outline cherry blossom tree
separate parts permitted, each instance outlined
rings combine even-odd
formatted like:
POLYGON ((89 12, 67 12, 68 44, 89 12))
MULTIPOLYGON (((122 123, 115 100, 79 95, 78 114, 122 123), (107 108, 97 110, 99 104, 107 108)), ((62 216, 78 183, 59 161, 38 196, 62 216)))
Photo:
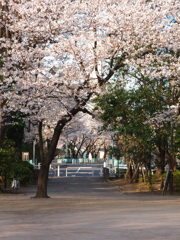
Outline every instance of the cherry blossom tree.
POLYGON ((90 152, 93 158, 95 158, 98 156, 100 149, 104 149, 108 147, 107 146, 111 145, 111 139, 108 133, 109 132, 101 132, 102 124, 100 121, 95 119, 95 118, 88 114, 78 113, 74 118, 69 124, 67 124, 62 133, 59 142, 60 143, 62 148, 62 144, 66 145, 67 149, 71 147, 71 157, 73 158, 77 158, 78 156, 82 159, 85 153, 88 158, 90 152))
MULTIPOLYGON (((5 28, 11 32, 11 38, 1 37, 0 40, 2 53, 3 64, 0 75, 4 75, 1 84, 1 100, 8 100, 8 104, 2 110, 7 113, 19 109, 31 121, 39 122, 39 138, 41 139, 45 125, 53 128, 50 145, 47 156, 44 158, 39 176, 36 198, 47 198, 47 182, 49 166, 53 158, 59 138, 64 128, 78 112, 88 113, 87 104, 95 94, 99 94, 102 90, 102 86, 113 77, 114 73, 128 65, 134 68, 141 66, 147 75, 159 76, 163 74, 169 77, 179 70, 178 62, 170 61, 167 67, 163 54, 156 55, 157 49, 165 49, 177 52, 180 38, 179 29, 179 0, 155 0, 149 1, 143 0, 135 1, 125 0, 121 1, 107 0, 90 0, 86 1, 76 0, 29 0, 1 0, 1 11, 2 15, 1 28, 5 28), (152 64, 156 62, 156 67, 152 64)), ((167 51, 168 58, 172 58, 167 51)))

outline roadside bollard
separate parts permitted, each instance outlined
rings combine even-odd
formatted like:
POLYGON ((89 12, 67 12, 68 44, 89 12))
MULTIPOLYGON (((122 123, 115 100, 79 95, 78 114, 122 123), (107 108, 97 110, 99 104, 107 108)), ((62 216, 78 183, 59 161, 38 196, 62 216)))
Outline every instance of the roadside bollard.
POLYGON ((58 164, 58 177, 60 177, 60 166, 58 164))

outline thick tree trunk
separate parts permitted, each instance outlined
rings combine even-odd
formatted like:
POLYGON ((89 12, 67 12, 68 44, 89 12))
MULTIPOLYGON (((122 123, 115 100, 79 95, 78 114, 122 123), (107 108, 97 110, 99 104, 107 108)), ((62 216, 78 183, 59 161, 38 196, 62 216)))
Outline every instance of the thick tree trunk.
POLYGON ((50 197, 47 194, 47 183, 48 179, 49 167, 51 163, 54 158, 55 153, 59 138, 65 125, 70 121, 71 121, 72 117, 76 115, 80 110, 81 112, 81 108, 73 108, 70 113, 65 116, 64 117, 64 118, 59 121, 58 122, 54 130, 54 132, 51 143, 48 150, 48 154, 47 155, 42 163, 40 171, 38 178, 37 191, 35 196, 33 197, 36 198, 46 198, 50 197))
POLYGON ((47 186, 48 176, 49 168, 49 164, 47 164, 43 162, 41 166, 41 167, 38 178, 37 190, 36 195, 32 198, 49 198, 49 196, 47 194, 47 186))
POLYGON ((59 121, 54 131, 53 137, 49 148, 48 153, 46 157, 43 161, 41 167, 38 178, 37 190, 36 194, 34 198, 48 198, 47 191, 47 183, 48 179, 49 167, 54 157, 55 152, 58 141, 63 128, 67 122, 67 119, 66 121, 61 120, 63 121, 59 121))

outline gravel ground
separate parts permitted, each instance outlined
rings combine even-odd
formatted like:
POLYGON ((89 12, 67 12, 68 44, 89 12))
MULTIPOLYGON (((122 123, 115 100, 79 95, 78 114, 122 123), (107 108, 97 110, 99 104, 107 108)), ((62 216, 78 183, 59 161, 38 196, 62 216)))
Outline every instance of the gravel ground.
POLYGON ((147 194, 129 193, 124 193, 120 191, 114 186, 105 182, 99 178, 92 178, 74 177, 62 178, 50 178, 48 184, 48 193, 51 199, 31 199, 35 194, 36 190, 36 186, 31 186, 27 188, 21 189, 19 194, 0 194, 0 239, 5 240, 109 240, 113 239, 128 240, 153 240, 180 240, 180 196, 160 196, 147 194))

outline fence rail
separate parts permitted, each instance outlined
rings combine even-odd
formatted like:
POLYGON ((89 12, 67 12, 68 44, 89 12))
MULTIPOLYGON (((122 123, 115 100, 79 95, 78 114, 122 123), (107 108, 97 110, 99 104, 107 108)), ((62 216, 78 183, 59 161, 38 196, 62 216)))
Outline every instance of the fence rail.
POLYGON ((74 178, 74 176, 89 175, 93 177, 97 177, 98 176, 102 177, 103 175, 103 168, 99 167, 100 168, 94 167, 74 167, 60 168, 60 166, 58 166, 58 167, 54 169, 50 169, 49 172, 49 177, 59 177, 61 176, 70 177, 72 174, 74 178))
POLYGON ((67 178, 68 174, 91 174, 92 176, 93 178, 94 176, 94 170, 97 170, 97 167, 96 169, 91 167, 67 167, 66 170, 66 176, 67 178), (70 170, 78 170, 75 172, 70 172, 70 170), (87 170, 86 171, 86 172, 83 171, 87 170))

